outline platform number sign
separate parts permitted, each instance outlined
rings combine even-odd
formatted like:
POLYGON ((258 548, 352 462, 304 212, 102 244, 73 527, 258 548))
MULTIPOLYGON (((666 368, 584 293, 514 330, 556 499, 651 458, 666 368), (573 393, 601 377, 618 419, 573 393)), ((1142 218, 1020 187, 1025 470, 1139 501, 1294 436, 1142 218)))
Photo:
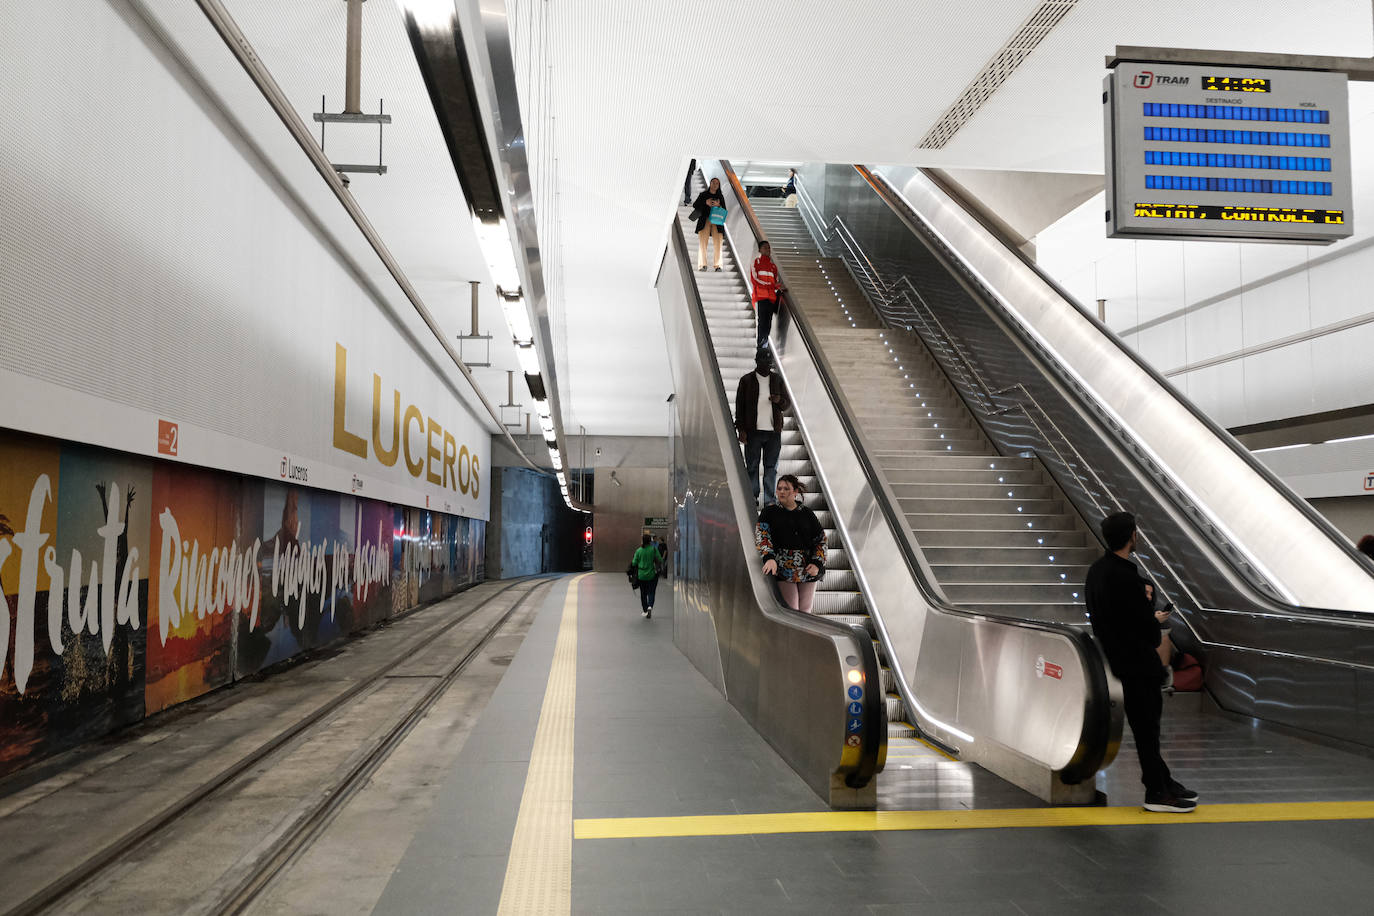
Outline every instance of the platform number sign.
POLYGON ((1353 233, 1350 130, 1346 74, 1333 72, 1122 62, 1107 76, 1103 95, 1106 141, 1106 217, 1109 237, 1290 242, 1329 244, 1353 233))

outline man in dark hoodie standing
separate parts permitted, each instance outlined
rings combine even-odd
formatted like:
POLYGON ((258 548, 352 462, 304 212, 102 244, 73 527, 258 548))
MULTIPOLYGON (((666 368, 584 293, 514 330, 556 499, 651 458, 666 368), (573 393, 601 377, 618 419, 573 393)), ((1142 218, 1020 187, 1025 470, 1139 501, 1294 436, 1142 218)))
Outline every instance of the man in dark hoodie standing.
POLYGON ((745 460, 756 504, 760 493, 760 461, 763 466, 763 481, 764 505, 774 503, 778 460, 781 446, 782 414, 790 405, 780 376, 772 370, 772 360, 768 350, 758 350, 755 361, 755 371, 744 376, 739 380, 735 402, 735 425, 739 440, 744 446, 745 460))
POLYGON ((1187 813, 1195 809, 1198 795, 1173 779, 1160 751, 1160 725, 1163 708, 1161 692, 1164 670, 1156 650, 1161 640, 1160 622, 1147 591, 1147 587, 1130 555, 1135 551, 1138 534, 1134 515, 1121 511, 1105 518, 1099 526, 1108 551, 1089 568, 1085 585, 1085 600, 1093 633, 1100 644, 1111 669, 1122 684, 1124 711, 1135 740, 1145 788, 1144 809, 1158 812, 1187 813))

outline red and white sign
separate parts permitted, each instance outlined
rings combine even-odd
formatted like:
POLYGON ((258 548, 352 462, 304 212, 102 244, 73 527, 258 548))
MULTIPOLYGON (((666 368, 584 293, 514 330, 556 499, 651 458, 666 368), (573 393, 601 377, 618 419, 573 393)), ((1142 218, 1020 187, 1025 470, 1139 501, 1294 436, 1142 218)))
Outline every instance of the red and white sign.
POLYGON ((1374 471, 1370 471, 1364 476, 1363 489, 1366 491, 1374 491, 1374 471))
POLYGON ((178 456, 178 424, 159 419, 158 424, 158 453, 171 456, 178 456))
POLYGON ((1062 680, 1063 672, 1062 666, 1047 661, 1041 656, 1036 659, 1035 668, 1037 677, 1050 677, 1058 680, 1062 680))
POLYGON ((861 743, 861 738, 857 735, 851 735, 847 737, 846 742, 847 746, 852 747, 859 747, 861 743))

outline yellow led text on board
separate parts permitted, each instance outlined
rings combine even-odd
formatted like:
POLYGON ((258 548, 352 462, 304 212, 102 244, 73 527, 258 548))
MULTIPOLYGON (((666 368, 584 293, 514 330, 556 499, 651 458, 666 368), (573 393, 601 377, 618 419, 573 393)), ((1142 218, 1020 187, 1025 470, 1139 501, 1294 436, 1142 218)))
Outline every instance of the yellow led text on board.
MULTIPOLYGON (((382 416, 382 379, 374 372, 372 389, 371 444, 376 460, 386 467, 393 467, 402 456, 410 476, 475 497, 480 494, 480 460, 466 445, 459 446, 452 434, 444 429, 434 418, 425 416, 416 405, 411 404, 402 409, 400 390, 393 389, 390 408, 391 424, 384 443, 382 416)), ((368 440, 345 429, 347 394, 347 349, 336 342, 333 442, 335 448, 364 459, 368 458, 368 440)))
POLYGON ((1344 212, 1339 210, 1324 210, 1289 208, 1253 207, 1215 205, 1135 203, 1133 215, 1138 218, 1169 219, 1215 219, 1229 221, 1302 223, 1328 225, 1344 225, 1344 212))

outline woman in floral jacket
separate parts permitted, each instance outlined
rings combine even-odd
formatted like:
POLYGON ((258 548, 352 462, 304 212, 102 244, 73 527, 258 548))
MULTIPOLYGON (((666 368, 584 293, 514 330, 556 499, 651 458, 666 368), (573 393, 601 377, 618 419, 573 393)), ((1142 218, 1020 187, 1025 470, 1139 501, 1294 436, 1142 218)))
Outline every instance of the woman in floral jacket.
POLYGON ((826 556, 825 533, 814 512, 800 502, 805 490, 798 478, 789 474, 778 478, 776 488, 777 503, 765 507, 760 513, 756 529, 756 545, 763 560, 763 572, 776 578, 779 591, 789 607, 810 614, 816 584, 823 576, 826 556))

